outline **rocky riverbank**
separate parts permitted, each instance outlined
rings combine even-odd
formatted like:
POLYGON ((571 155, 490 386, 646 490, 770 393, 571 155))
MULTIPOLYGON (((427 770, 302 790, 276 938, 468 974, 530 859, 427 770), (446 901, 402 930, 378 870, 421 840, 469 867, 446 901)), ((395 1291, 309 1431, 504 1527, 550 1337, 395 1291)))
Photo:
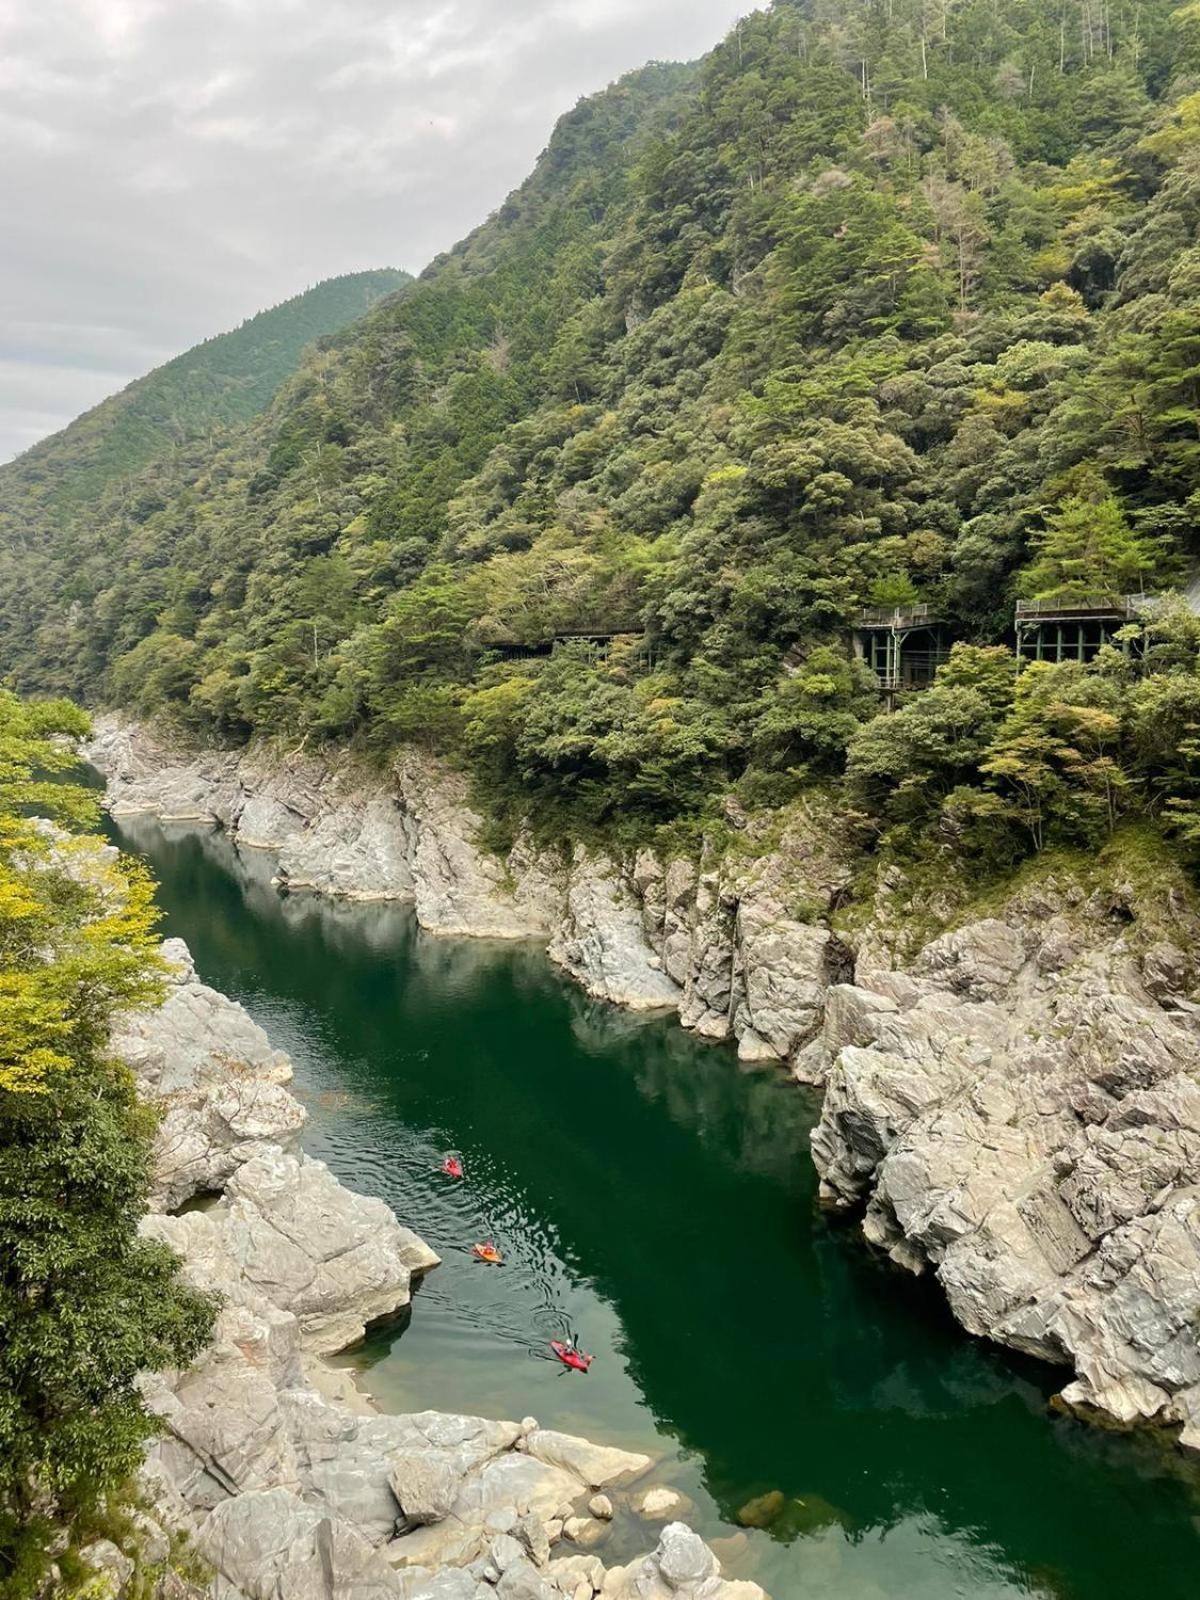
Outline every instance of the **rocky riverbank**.
POLYGON ((520 838, 504 859, 479 848, 482 820, 470 805, 463 775, 418 753, 406 754, 387 778, 336 752, 186 749, 152 728, 108 716, 100 719, 88 757, 104 775, 113 814, 151 813, 166 820, 219 824, 243 847, 271 849, 281 885, 351 898, 412 900, 420 926, 435 934, 544 940, 551 958, 593 995, 637 1010, 676 1010, 685 1026, 713 1039, 734 1038, 742 1060, 790 1060, 819 1029, 824 988, 842 972, 843 954, 822 919, 849 876, 832 843, 797 825, 773 846, 752 834, 738 863, 715 859, 710 869, 681 860, 663 863, 647 851, 628 863, 578 845, 569 856, 520 838))
MULTIPOLYGON (((212 1344, 190 1371, 147 1376, 143 1393, 164 1427, 145 1464, 146 1487, 158 1513, 138 1520, 142 1560, 158 1561, 181 1530, 212 1580, 171 1581, 164 1593, 208 1593, 215 1600, 492 1600, 592 1600, 593 1595, 764 1600, 756 1585, 723 1580, 715 1555, 679 1521, 662 1526, 678 1499, 671 1490, 645 1490, 651 1459, 521 1422, 435 1413, 381 1416, 324 1357, 357 1343, 370 1322, 407 1315, 414 1281, 438 1265, 438 1256, 381 1202, 354 1194, 297 1148, 306 1113, 287 1087, 292 1067, 242 1008, 198 981, 186 946, 174 939, 162 947, 171 980, 162 1006, 124 1019, 113 1044, 163 1114, 155 1151, 157 1207, 142 1227, 181 1255, 188 1278, 220 1299, 212 1344), (606 1567, 597 1553, 615 1519, 640 1523, 655 1550, 632 1563, 606 1567)), ((133 1592, 133 1563, 117 1546, 103 1542, 84 1553, 111 1593, 133 1592)))
POLYGON ((620 862, 579 847, 567 859, 520 841, 503 862, 478 849, 479 826, 459 774, 410 754, 387 779, 330 754, 184 750, 145 727, 102 721, 91 757, 106 775, 112 809, 222 823, 236 841, 277 850, 279 881, 335 894, 413 899, 421 925, 435 932, 545 938, 552 958, 591 993, 635 1008, 667 1007, 704 1037, 734 1040, 743 1062, 780 1061, 802 1080, 828 1086, 812 1149, 830 1206, 865 1209, 864 1234, 905 1270, 933 1270, 967 1330, 1072 1369, 1062 1402, 1113 1426, 1149 1422, 1176 1430, 1185 1445, 1200 1446, 1200 927, 1188 888, 1167 868, 1078 865, 1029 880, 984 910, 938 900, 885 873, 874 903, 851 923, 834 913, 850 884, 850 862, 829 819, 795 808, 782 818, 728 814, 733 846, 667 862, 646 851, 620 862))

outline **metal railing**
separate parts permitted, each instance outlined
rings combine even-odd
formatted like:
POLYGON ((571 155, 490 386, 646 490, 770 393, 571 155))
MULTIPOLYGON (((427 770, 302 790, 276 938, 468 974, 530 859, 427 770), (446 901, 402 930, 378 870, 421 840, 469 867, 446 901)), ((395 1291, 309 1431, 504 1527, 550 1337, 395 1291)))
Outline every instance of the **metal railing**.
POLYGON ((897 628, 928 626, 940 621, 933 606, 924 603, 907 606, 863 608, 858 614, 856 625, 860 628, 892 627, 897 628))
POLYGON ((643 625, 634 619, 617 623, 610 622, 591 625, 580 625, 570 628, 557 630, 552 637, 556 641, 593 640, 610 639, 636 635, 640 635, 645 631, 643 625))
POLYGON ((1136 616, 1150 597, 1143 595, 1114 596, 1110 594, 1091 594, 1077 597, 1037 600, 1017 600, 1015 611, 1016 621, 1038 621, 1056 618, 1075 619, 1118 617, 1128 619, 1136 616))

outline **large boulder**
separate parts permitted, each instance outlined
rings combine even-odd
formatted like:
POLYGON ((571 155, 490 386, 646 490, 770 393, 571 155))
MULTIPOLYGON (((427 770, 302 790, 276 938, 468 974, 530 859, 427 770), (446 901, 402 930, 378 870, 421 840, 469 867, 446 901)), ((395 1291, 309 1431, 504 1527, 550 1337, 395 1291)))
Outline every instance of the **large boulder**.
POLYGON ((388 1564, 353 1526, 306 1504, 287 1488, 279 1487, 240 1494, 221 1503, 206 1520, 196 1541, 200 1555, 250 1600, 405 1600, 406 1590, 388 1564))
POLYGON ((821 1023, 825 996, 831 976, 828 954, 832 936, 825 926, 801 923, 781 913, 780 908, 771 902, 751 898, 740 905, 737 918, 738 968, 741 974, 742 1000, 733 1017, 733 1030, 738 1040, 738 1057, 744 1061, 786 1060, 815 1034, 821 1023))
MULTIPOLYGON (((149 1454, 153 1471, 189 1511, 205 1511, 242 1490, 298 1483, 297 1459, 281 1400, 283 1391, 304 1381, 297 1319, 247 1290, 241 1301, 224 1303, 217 1316, 210 1345, 191 1368, 181 1373, 146 1375, 140 1382, 148 1407, 160 1417, 164 1425, 149 1454)), ((184 1263, 194 1281, 201 1276, 184 1263)))
POLYGON ((412 866, 413 832, 393 793, 383 783, 362 781, 341 783, 335 796, 325 791, 322 806, 305 829, 291 832, 279 848, 278 878, 290 888, 309 888, 323 894, 358 900, 412 899, 414 891, 412 866))
POLYGON ((833 990, 825 1014, 823 1046, 834 1064, 812 1146, 827 1203, 844 1207, 867 1199, 864 1233, 902 1266, 935 1269, 958 1320, 970 1331, 1075 1370, 1063 1398, 1082 1412, 1125 1425, 1144 1420, 1181 1425, 1190 1440, 1200 1379, 1200 1039, 1191 1002, 1176 991, 1190 979, 1187 962, 1169 961, 1151 928, 1141 963, 1128 905, 1114 918, 1111 898, 1068 890, 1016 899, 1006 913, 944 933, 917 954, 911 973, 870 971, 857 987, 833 990), (1166 1008, 1155 999, 1154 985, 1168 992, 1166 1008))
POLYGON ((691 1600, 767 1600, 764 1591, 755 1583, 723 1579, 716 1555, 696 1533, 678 1521, 665 1526, 654 1552, 626 1566, 609 1569, 603 1583, 604 1600, 670 1600, 678 1595, 691 1600))
POLYGON ((665 973, 682 990, 679 1009, 681 1024, 709 1039, 736 1039, 740 1060, 751 1062, 779 1061, 799 1065, 798 1075, 820 1081, 827 1063, 810 1045, 819 1036, 827 988, 843 975, 844 953, 828 927, 828 915, 850 875, 832 819, 800 807, 783 820, 747 817, 735 809, 730 818, 746 835, 741 848, 719 852, 707 849, 698 865, 683 857, 661 864, 650 850, 641 852, 633 863, 632 884, 641 899, 643 930, 665 973))
POLYGON ((538 1428, 529 1433, 523 1440, 522 1448, 530 1455, 545 1463, 572 1473, 591 1490, 597 1490, 641 1476, 652 1464, 650 1456, 594 1444, 586 1439, 556 1431, 538 1428))
POLYGON ((237 1302, 248 1292, 297 1315, 303 1345, 315 1352, 335 1352, 358 1342, 370 1322, 396 1312, 409 1304, 411 1277, 436 1267, 439 1259, 412 1230, 402 1228, 384 1202, 360 1196, 342 1187, 322 1162, 276 1150, 261 1154, 235 1172, 221 1202, 210 1210, 172 1218, 150 1217, 144 1228, 184 1255, 191 1278, 237 1302))
POLYGON ((150 1010, 125 1013, 117 1020, 111 1046, 132 1068, 144 1093, 167 1096, 213 1085, 224 1086, 234 1078, 284 1085, 292 1080, 292 1066, 285 1053, 273 1047, 264 1031, 249 1016, 243 1007, 198 980, 189 950, 181 939, 165 940, 161 949, 169 986, 161 1004, 150 1010))
POLYGON ((226 1084, 168 1097, 155 1137, 153 1156, 155 1176, 149 1201, 158 1208, 171 1212, 196 1195, 221 1191, 242 1166, 260 1156, 269 1156, 276 1150, 294 1148, 306 1121, 306 1112, 297 1099, 279 1084, 234 1078, 226 1084))
POLYGON ((311 1393, 292 1391, 280 1397, 307 1500, 356 1524, 374 1544, 391 1539, 399 1522, 430 1523, 449 1517, 469 1475, 513 1446, 521 1433, 517 1424, 432 1412, 398 1416, 358 1416, 339 1406, 327 1404, 311 1393))
POLYGON ((553 1518, 558 1508, 586 1498, 590 1490, 573 1472, 513 1450, 495 1456, 465 1478, 445 1519, 404 1534, 389 1545, 389 1557, 396 1565, 430 1567, 467 1565, 485 1552, 494 1536, 492 1520, 498 1513, 512 1513, 519 1518, 530 1514, 543 1525, 553 1518))
POLYGON ((184 941, 172 938, 161 946, 168 977, 168 991, 159 1007, 121 1015, 112 1034, 112 1048, 133 1070, 143 1095, 155 1103, 162 1113, 153 1151, 154 1179, 150 1202, 158 1209, 173 1210, 198 1193, 220 1191, 242 1164, 275 1149, 295 1146, 307 1116, 301 1104, 284 1087, 292 1078, 291 1064, 241 1006, 200 982, 184 941))

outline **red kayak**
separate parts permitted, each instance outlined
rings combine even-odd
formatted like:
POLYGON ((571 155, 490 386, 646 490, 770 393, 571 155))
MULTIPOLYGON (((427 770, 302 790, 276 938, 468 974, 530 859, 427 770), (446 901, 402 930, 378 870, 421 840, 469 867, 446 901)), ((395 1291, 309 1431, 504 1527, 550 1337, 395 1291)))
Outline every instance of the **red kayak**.
POLYGON ((556 1357, 565 1366, 575 1371, 586 1373, 589 1369, 594 1359, 593 1355, 581 1351, 575 1347, 558 1340, 552 1340, 549 1345, 556 1357))
POLYGON ((445 1160, 441 1169, 444 1174, 456 1179, 463 1179, 464 1171, 461 1161, 455 1156, 448 1156, 445 1160))

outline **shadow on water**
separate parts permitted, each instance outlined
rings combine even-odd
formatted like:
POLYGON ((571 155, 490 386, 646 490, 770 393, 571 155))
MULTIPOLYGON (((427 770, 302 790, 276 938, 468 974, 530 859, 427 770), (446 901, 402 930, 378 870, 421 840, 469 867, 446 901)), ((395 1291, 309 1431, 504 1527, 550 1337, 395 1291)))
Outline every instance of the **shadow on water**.
POLYGON ((1051 1595, 1067 1600, 1174 1600, 1195 1594, 1200 1546, 1196 1476, 1156 1439, 1107 1436, 1046 1413, 1056 1374, 979 1344, 954 1327, 934 1287, 874 1264, 851 1229, 819 1214, 806 1140, 818 1103, 773 1073, 745 1074, 728 1051, 698 1044, 668 1019, 639 1017, 588 1001, 533 947, 421 935, 408 909, 279 895, 267 854, 234 851, 222 835, 175 831, 130 818, 116 836, 147 858, 159 878, 168 931, 187 938, 203 978, 239 999, 293 1057, 310 1118, 305 1145, 354 1186, 384 1198, 441 1252, 445 1264, 422 1285, 408 1331, 381 1333, 347 1359, 382 1402, 523 1416, 655 1453, 660 1477, 687 1493, 733 1575, 755 1575, 778 1599, 1051 1595), (587 1379, 572 1378, 530 1355, 570 1322, 598 1359, 587 1379), (504 1249, 503 1267, 473 1263, 469 1244, 490 1236, 504 1249), (468 1178, 458 1185, 438 1171, 446 1150, 461 1151, 468 1178), (753 1499, 770 1528, 738 1532, 737 1513, 753 1499))

